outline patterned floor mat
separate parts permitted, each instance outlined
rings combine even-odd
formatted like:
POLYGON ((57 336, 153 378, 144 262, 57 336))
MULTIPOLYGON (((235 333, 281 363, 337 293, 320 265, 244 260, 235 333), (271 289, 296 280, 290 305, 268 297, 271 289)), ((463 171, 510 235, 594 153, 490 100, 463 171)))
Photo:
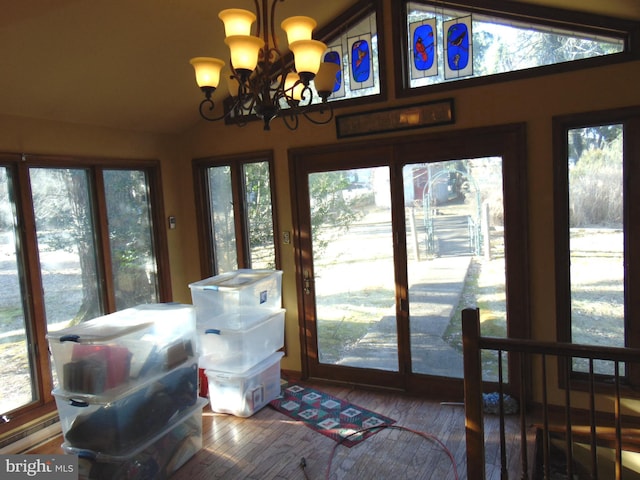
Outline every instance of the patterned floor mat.
POLYGON ((348 447, 353 446, 379 431, 376 427, 393 424, 397 421, 320 391, 296 384, 282 386, 282 396, 269 403, 275 409, 290 417, 303 423, 314 430, 348 447))

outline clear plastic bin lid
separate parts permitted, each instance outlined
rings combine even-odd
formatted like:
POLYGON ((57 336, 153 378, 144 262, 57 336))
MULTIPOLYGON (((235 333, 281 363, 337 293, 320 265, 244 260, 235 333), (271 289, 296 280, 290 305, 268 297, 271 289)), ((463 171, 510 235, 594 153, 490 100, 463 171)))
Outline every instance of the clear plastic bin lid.
POLYGON ((194 309, 192 305, 169 302, 170 303, 143 304, 99 317, 76 325, 46 334, 49 340, 62 342, 71 341, 78 343, 103 343, 152 327, 156 318, 156 314, 173 312, 180 310, 189 310, 194 309))
POLYGON ((153 321, 149 320, 149 317, 142 318, 133 314, 132 309, 128 309, 122 311, 96 318, 71 327, 48 333, 47 337, 50 341, 67 342, 73 342, 86 344, 97 343, 105 343, 124 336, 130 335, 153 326, 153 321))
POLYGON ((249 286, 262 280, 265 278, 282 272, 278 270, 267 270, 241 269, 231 272, 225 273, 189 284, 189 288, 196 288, 208 290, 222 290, 227 289, 231 290, 249 286))

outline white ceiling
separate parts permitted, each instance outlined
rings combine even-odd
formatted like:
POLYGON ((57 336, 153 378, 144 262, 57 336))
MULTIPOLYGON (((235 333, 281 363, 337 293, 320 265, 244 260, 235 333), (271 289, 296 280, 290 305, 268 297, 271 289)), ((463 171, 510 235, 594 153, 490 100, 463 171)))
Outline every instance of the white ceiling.
MULTIPOLYGON (((224 59, 229 55, 223 40, 222 25, 216 15, 221 9, 235 7, 253 9, 253 1, 246 0, 0 0, 0 114, 159 133, 180 133, 199 121, 197 109, 201 96, 188 61, 192 56, 217 56, 224 59)), ((640 20, 640 2, 636 0, 510 0, 548 5, 640 20)), ((290 15, 313 16, 321 27, 357 0, 310 1, 306 0, 286 0, 277 3, 276 24, 290 15)))

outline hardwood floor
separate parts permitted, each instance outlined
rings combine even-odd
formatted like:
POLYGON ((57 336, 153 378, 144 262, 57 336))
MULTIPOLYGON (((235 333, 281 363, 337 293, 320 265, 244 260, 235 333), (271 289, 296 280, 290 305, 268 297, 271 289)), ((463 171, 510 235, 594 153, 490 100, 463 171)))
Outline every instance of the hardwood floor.
MULTIPOLYGON (((466 479, 464 408, 456 403, 452 405, 391 392, 369 391, 364 389, 305 383, 313 387, 395 419, 400 428, 385 429, 353 447, 347 448, 301 424, 268 406, 248 418, 212 413, 208 405, 203 412, 203 448, 172 476, 172 480, 245 479, 249 480, 288 479, 382 479, 451 480, 466 479), (448 453, 454 458, 458 477, 448 453), (300 465, 302 457, 306 463, 304 472, 300 465)), ((500 453, 496 434, 498 422, 496 417, 487 416, 485 421, 486 437, 487 479, 500 479, 500 453)), ((506 425, 510 433, 508 450, 515 453, 510 461, 516 471, 519 467, 516 417, 509 417, 506 425)), ((38 447, 29 453, 62 453, 60 446, 63 440, 59 437, 38 447)), ((520 478, 513 472, 509 478, 520 478)))

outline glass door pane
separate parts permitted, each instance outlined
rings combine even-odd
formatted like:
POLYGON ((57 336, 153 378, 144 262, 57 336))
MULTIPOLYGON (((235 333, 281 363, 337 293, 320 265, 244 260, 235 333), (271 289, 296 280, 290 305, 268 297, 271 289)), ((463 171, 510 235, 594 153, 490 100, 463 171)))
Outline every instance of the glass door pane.
POLYGON ((133 170, 106 170, 104 173, 105 197, 107 209, 107 219, 115 289, 116 309, 120 310, 141 304, 158 302, 157 276, 157 268, 154 251, 150 201, 149 203, 147 178, 145 172, 133 170))
MULTIPOLYGON (((409 291, 410 335, 412 371, 416 373, 457 378, 463 378, 463 364, 461 344, 461 310, 466 307, 481 308, 481 335, 506 337, 506 295, 505 282, 502 162, 501 158, 480 158, 476 159, 405 165, 403 172, 405 201, 409 291)), ((483 374, 485 379, 497 378, 497 357, 488 354, 483 360, 483 374)))
POLYGON ((44 294, 44 304, 48 331, 54 331, 99 316, 104 312, 98 274, 94 227, 87 170, 80 169, 30 168, 30 175, 32 198, 36 227, 37 243, 44 294))
POLYGON ((353 169, 309 174, 312 256, 314 275, 318 351, 320 363, 336 365, 398 371, 398 356, 396 318, 393 234, 391 223, 391 203, 388 167, 353 169))
POLYGON ((231 166, 221 166, 207 168, 210 208, 209 214, 212 228, 213 248, 214 253, 212 261, 215 262, 213 271, 217 274, 238 269, 238 260, 237 256, 234 211, 231 172, 231 166))
POLYGON ((34 383, 32 359, 28 347, 28 337, 20 278, 20 265, 18 257, 14 201, 11 194, 9 171, 3 166, 0 170, 0 253, 0 279, 2 288, 0 288, 0 374, 2 380, 2 393, 0 397, 0 416, 38 399, 34 383))

